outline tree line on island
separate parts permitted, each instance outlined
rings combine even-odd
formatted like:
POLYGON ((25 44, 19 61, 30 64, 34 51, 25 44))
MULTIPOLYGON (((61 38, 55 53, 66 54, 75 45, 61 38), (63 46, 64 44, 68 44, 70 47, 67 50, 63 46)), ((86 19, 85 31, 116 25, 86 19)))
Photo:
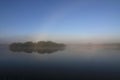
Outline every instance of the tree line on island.
POLYGON ((55 51, 62 50, 65 48, 65 44, 61 43, 58 43, 50 41, 44 41, 34 42, 28 41, 30 42, 25 42, 23 43, 19 42, 10 44, 9 48, 10 48, 11 51, 16 52, 25 52, 30 53, 34 52, 43 53, 51 53, 55 51))

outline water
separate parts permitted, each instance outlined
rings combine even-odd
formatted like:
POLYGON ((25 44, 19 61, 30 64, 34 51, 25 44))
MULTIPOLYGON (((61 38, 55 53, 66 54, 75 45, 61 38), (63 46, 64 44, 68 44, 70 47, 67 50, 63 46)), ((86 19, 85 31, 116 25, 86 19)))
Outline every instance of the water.
POLYGON ((10 51, 8 46, 0 46, 0 80, 10 79, 21 79, 19 80, 26 79, 67 79, 71 79, 71 78, 75 79, 81 78, 88 79, 92 78, 99 79, 112 79, 114 80, 115 78, 118 79, 120 75, 120 50, 118 49, 95 48, 76 46, 68 46, 63 50, 51 51, 53 52, 47 53, 41 53, 35 52, 29 53, 22 51, 24 52, 14 52, 10 51), (45 76, 47 77, 44 77, 45 76))

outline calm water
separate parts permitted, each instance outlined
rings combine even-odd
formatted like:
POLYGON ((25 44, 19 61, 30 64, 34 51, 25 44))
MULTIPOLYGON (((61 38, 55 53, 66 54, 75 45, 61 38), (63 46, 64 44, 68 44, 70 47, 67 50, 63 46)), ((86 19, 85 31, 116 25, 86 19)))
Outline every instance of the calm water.
POLYGON ((48 78, 63 79, 63 78, 67 79, 72 77, 73 78, 87 78, 96 78, 100 79, 105 78, 119 78, 120 74, 120 50, 116 49, 111 49, 97 48, 83 47, 85 48, 78 46, 67 46, 64 50, 49 52, 51 53, 40 53, 34 52, 30 53, 24 52, 14 52, 10 51, 8 46, 0 46, 0 72, 1 78, 0 80, 5 80, 6 78, 13 79, 13 78, 23 80, 21 79, 26 79, 31 78, 29 79, 40 78, 48 78), (42 77, 45 76, 47 77, 42 77))

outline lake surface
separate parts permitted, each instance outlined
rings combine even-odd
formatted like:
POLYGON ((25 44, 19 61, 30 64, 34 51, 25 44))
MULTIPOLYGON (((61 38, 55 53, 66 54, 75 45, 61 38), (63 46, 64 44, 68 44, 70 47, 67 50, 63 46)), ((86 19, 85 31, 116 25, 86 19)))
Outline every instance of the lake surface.
POLYGON ((63 50, 54 51, 49 53, 45 53, 31 52, 33 53, 25 52, 14 52, 10 51, 8 46, 0 46, 0 80, 10 80, 17 79, 21 80, 28 79, 45 79, 43 80, 50 79, 71 79, 75 80, 79 78, 86 79, 91 79, 89 78, 96 79, 112 79, 114 80, 119 78, 120 74, 120 50, 118 49, 100 48, 96 48, 76 46, 68 46, 63 50))

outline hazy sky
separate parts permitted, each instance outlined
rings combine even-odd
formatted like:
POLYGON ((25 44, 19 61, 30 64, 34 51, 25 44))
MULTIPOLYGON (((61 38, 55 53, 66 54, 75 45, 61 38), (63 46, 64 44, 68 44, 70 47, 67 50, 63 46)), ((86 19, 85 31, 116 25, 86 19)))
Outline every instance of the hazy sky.
POLYGON ((64 42, 114 42, 120 42, 120 0, 0 0, 0 39, 1 43, 19 41, 27 41, 50 40, 64 42))

